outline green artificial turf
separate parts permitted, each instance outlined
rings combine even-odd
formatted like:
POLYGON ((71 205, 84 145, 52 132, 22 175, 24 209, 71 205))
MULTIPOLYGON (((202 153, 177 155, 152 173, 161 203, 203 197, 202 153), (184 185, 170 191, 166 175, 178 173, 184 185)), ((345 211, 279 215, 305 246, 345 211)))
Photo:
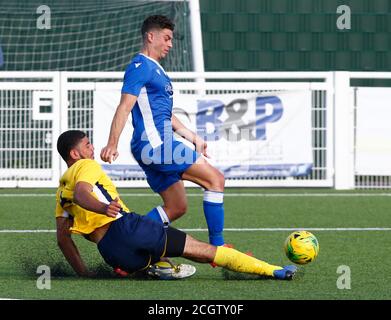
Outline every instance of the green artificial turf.
MULTIPOLYGON (((197 268, 197 273, 192 278, 176 281, 161 281, 146 279, 121 279, 114 277, 110 269, 99 255, 94 244, 77 235, 73 237, 90 269, 98 273, 95 279, 81 279, 76 276, 57 247, 55 234, 54 201, 55 189, 0 189, 0 230, 13 230, 0 233, 0 298, 87 300, 91 299, 180 300, 290 300, 326 299, 339 300, 365 299, 390 300, 391 292, 386 278, 390 273, 389 260, 391 256, 391 230, 372 231, 332 230, 313 230, 320 243, 320 252, 316 261, 301 267, 297 277, 292 281, 279 281, 254 277, 192 262, 197 268), (37 289, 37 267, 44 264, 51 268, 50 289, 37 289), (337 287, 338 278, 347 274, 339 271, 338 267, 350 270, 350 289, 341 289, 337 287), (44 230, 40 232, 15 232, 15 230, 44 230)), ((331 190, 285 189, 227 189, 225 200, 225 237, 227 242, 234 244, 237 250, 250 251, 258 258, 273 264, 283 265, 290 263, 283 251, 283 242, 292 231, 275 228, 391 228, 390 208, 391 197, 384 195, 384 191, 370 192, 338 192, 331 190), (242 230, 245 228, 271 228, 271 230, 242 230), (234 195, 241 192, 248 195, 234 195)), ((172 225, 182 229, 191 229, 190 234, 199 239, 207 241, 206 225, 202 210, 202 194, 199 189, 188 189, 188 212, 172 225)), ((122 198, 131 209, 143 214, 161 203, 160 198, 147 189, 121 189, 122 198)), ((176 262, 186 262, 181 258, 176 258, 176 262)))

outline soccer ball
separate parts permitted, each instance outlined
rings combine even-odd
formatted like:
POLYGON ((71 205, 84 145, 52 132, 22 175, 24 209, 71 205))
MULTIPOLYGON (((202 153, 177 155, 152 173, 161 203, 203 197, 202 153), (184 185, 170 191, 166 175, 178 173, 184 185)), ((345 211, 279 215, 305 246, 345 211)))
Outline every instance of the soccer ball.
POLYGON ((285 252, 288 258, 293 262, 297 264, 306 264, 314 260, 317 256, 319 252, 319 245, 318 241, 315 236, 311 233, 307 231, 296 231, 289 235, 285 242, 284 247, 285 252))

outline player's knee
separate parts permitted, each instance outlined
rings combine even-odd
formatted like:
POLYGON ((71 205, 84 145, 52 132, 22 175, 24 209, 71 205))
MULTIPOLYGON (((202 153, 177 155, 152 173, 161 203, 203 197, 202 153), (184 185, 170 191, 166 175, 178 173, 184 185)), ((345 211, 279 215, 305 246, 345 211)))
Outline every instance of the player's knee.
POLYGON ((223 174, 220 171, 216 170, 210 182, 210 186, 209 190, 223 192, 224 190, 225 182, 225 178, 223 174))
POLYGON ((225 183, 225 179, 224 174, 219 171, 218 172, 218 180, 219 186, 222 192, 223 190, 224 192, 225 183))
POLYGON ((182 202, 177 204, 176 209, 177 214, 183 215, 187 210, 187 204, 186 202, 182 202))
POLYGON ((167 211, 170 221, 173 221, 177 219, 183 215, 187 210, 187 202, 183 201, 185 202, 176 202, 174 206, 170 206, 170 207, 167 211))

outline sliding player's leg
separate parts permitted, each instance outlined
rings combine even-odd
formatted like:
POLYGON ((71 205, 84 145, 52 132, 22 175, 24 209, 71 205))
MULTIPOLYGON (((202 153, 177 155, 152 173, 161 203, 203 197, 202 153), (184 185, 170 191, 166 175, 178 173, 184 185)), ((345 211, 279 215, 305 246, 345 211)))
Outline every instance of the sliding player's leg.
POLYGON ((220 266, 228 269, 234 271, 273 277, 277 279, 287 280, 291 280, 295 274, 297 270, 296 266, 291 265, 283 267, 269 264, 263 261, 250 256, 235 249, 222 246, 217 247, 197 240, 188 235, 187 234, 183 255, 184 257, 194 261, 205 263, 210 263, 212 262, 220 266))

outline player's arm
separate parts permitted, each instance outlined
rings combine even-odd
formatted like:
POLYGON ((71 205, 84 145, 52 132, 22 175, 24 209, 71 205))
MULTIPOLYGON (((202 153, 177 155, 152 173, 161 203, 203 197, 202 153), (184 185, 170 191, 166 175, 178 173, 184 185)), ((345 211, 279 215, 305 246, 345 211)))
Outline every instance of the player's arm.
POLYGON ((82 259, 78 250, 75 244, 72 239, 70 230, 69 229, 73 223, 70 218, 62 217, 56 217, 56 223, 57 227, 56 231, 57 235, 57 241, 58 245, 66 259, 73 269, 79 276, 88 277, 94 275, 88 271, 86 266, 82 259))
POLYGON ((91 194, 93 190, 92 185, 84 181, 80 181, 76 183, 74 191, 73 199, 74 203, 87 210, 115 218, 120 211, 121 210, 121 206, 118 202, 119 199, 117 198, 108 204, 102 202, 97 199, 91 194))
POLYGON ((103 148, 100 155, 102 160, 110 163, 117 158, 119 154, 117 150, 119 139, 131 111, 135 104, 137 100, 137 96, 125 93, 121 95, 121 99, 114 116, 111 125, 110 133, 106 147, 103 148))
POLYGON ((175 132, 193 144, 194 144, 197 152, 201 153, 207 157, 208 157, 206 150, 207 148, 207 143, 199 136, 186 127, 175 115, 172 115, 172 125, 174 132, 175 132))

